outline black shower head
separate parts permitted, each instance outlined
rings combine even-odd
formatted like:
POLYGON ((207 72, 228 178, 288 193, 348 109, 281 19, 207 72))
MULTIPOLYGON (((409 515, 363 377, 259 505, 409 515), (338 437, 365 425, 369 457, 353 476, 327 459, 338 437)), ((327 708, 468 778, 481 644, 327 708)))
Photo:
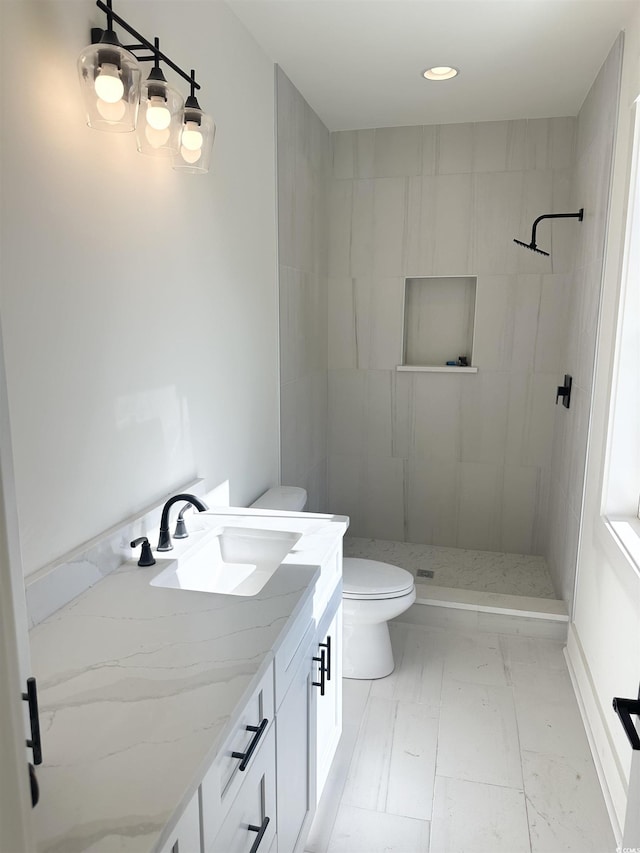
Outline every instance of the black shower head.
POLYGON ((531 242, 527 243, 514 239, 515 243, 523 247, 540 254, 549 257, 549 253, 539 249, 536 244, 536 229, 539 222, 544 219, 571 218, 576 218, 580 221, 583 221, 584 210, 582 207, 577 213, 559 214, 547 214, 539 216, 533 223, 532 230, 531 242))
POLYGON ((550 256, 548 253, 540 249, 533 243, 529 244, 523 242, 516 239, 514 239, 514 242, 519 245, 530 250, 545 256, 550 256))

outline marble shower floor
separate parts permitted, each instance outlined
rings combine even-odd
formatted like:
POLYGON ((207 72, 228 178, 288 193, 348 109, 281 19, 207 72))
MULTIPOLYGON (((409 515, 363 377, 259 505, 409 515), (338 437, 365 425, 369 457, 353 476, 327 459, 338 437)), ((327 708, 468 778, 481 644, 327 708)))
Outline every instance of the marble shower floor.
POLYGON ((539 598, 555 599, 556 595, 545 559, 539 556, 535 556, 460 549, 384 540, 347 537, 344 541, 344 556, 375 559, 405 568, 415 576, 417 585, 434 586, 539 598), (435 575, 432 579, 416 577, 419 569, 431 570, 435 575))

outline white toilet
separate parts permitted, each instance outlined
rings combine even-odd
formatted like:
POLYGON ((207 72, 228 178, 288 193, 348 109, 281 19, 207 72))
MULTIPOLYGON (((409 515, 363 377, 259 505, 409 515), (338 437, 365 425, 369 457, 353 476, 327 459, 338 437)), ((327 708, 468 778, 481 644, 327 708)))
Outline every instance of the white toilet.
POLYGON ((343 677, 357 679, 377 679, 389 675, 395 668, 387 621, 406 611, 416 600, 414 578, 408 571, 387 563, 362 558, 344 558, 343 566, 343 677))
MULTIPOLYGON (((388 675, 395 669, 387 621, 407 610, 416 600, 414 577, 406 570, 383 562, 358 558, 344 558, 343 566, 343 677, 358 679, 377 679, 388 675)), ((280 486, 269 489, 251 507, 280 510, 302 511, 306 505, 307 494, 304 488, 280 486)))

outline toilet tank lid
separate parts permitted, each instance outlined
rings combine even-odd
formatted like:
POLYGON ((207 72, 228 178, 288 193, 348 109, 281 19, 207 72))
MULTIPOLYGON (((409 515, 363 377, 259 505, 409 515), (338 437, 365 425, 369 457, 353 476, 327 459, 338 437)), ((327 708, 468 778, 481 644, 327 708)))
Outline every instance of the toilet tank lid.
POLYGON ((414 584, 414 579, 412 574, 404 569, 384 562, 360 558, 344 558, 343 563, 343 592, 348 595, 365 595, 370 596, 397 593, 410 590, 414 584))
POLYGON ((306 505, 307 497, 307 493, 305 489, 300 487, 282 486, 278 486, 269 489, 258 498, 251 506, 257 508, 290 511, 302 511, 306 505))

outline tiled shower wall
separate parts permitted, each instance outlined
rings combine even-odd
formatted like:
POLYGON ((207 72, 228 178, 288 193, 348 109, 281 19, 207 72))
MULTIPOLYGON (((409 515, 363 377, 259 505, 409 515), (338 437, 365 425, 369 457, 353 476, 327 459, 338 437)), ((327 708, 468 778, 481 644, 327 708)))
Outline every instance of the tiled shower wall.
POLYGON ((541 224, 537 244, 553 253, 550 259, 514 246, 513 237, 529 242, 533 219, 542 213, 570 211, 576 128, 575 118, 381 129, 333 134, 333 172, 329 210, 329 508, 351 516, 351 535, 466 548, 544 554, 547 536, 556 386, 562 378, 570 304, 576 220, 541 224), (398 373, 402 352, 404 278, 413 276, 478 276, 474 358, 478 374, 398 373))
POLYGON ((279 67, 276 71, 277 119, 278 222, 280 321, 281 447, 281 476, 283 484, 304 486, 310 494, 307 509, 314 511, 326 509, 327 499, 327 280, 328 238, 327 196, 330 177, 330 141, 329 132, 279 67))
POLYGON ((577 229, 576 262, 570 285, 571 306, 561 364, 562 372, 573 375, 571 409, 559 408, 555 417, 552 464, 549 543, 547 557, 557 593, 568 602, 572 601, 576 566, 590 407, 592 392, 595 352, 614 140, 618 106, 619 81, 622 56, 622 36, 612 49, 587 97, 578 117, 576 162, 571 203, 575 209, 585 208, 585 220, 577 229))

